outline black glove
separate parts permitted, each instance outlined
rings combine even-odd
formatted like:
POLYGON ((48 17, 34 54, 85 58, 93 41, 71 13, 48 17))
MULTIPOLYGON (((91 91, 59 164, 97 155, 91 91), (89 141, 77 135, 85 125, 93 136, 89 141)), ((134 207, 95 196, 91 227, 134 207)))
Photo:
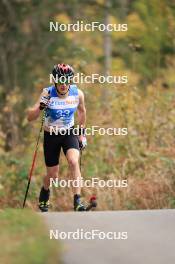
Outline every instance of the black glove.
POLYGON ((40 105, 39 109, 42 110, 47 107, 50 99, 50 96, 42 96, 40 100, 40 105))
POLYGON ((87 141, 86 136, 80 136, 82 137, 81 141, 79 138, 79 146, 80 150, 86 149, 85 148, 87 145, 87 141))

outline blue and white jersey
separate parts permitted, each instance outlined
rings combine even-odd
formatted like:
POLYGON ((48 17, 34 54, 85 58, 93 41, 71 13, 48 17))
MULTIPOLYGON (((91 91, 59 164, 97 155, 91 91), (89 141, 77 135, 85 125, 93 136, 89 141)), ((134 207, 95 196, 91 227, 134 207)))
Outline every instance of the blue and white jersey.
POLYGON ((46 111, 45 123, 45 127, 49 128, 50 127, 57 127, 58 129, 62 128, 67 129, 73 126, 74 124, 74 114, 76 111, 79 103, 79 99, 78 90, 76 85, 70 85, 70 90, 69 88, 68 96, 65 98, 60 98, 57 93, 55 86, 52 86, 44 89, 44 91, 48 91, 50 94, 50 98, 47 110, 46 111))

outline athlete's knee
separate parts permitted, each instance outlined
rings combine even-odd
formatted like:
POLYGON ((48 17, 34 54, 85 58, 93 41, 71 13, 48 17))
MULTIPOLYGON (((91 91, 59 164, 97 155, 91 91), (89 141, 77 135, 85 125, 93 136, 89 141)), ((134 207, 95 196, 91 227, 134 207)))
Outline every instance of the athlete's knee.
POLYGON ((75 158, 71 157, 73 158, 68 159, 69 167, 70 165, 71 169, 75 169, 78 165, 79 167, 78 158, 75 158))

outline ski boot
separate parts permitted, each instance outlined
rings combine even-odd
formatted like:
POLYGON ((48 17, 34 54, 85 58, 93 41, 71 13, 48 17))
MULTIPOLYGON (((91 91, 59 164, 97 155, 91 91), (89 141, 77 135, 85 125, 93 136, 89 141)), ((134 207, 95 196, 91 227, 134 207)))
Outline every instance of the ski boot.
POLYGON ((86 211, 86 207, 82 204, 80 199, 80 195, 76 195, 78 194, 74 195, 74 211, 86 211))
POLYGON ((47 190, 44 189, 44 187, 42 187, 40 193, 39 200, 39 204, 38 206, 42 213, 43 212, 48 212, 49 205, 49 201, 50 191, 49 189, 47 190))

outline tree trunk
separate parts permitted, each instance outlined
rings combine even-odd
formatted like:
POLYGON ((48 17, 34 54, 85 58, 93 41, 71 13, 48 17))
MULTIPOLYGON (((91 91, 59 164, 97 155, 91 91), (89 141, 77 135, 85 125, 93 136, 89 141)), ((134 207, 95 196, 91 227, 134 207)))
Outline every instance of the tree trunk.
MULTIPOLYGON (((111 64, 111 39, 110 32, 106 30, 104 32, 104 72, 105 76, 109 75, 110 74, 111 64)), ((111 3, 110 0, 106 0, 105 5, 106 6, 105 11, 104 24, 106 25, 110 23, 109 19, 110 13, 110 11, 109 13, 111 3)))
MULTIPOLYGON (((109 74, 110 76, 111 66, 111 39, 110 32, 106 30, 104 32, 104 69, 103 73, 106 78, 109 74)), ((109 106, 105 103, 108 101, 109 93, 109 84, 105 82, 102 86, 101 89, 101 103, 104 110, 105 111, 107 111, 108 107, 109 106)), ((106 0, 105 3, 104 23, 106 25, 110 23, 110 12, 111 0, 106 0)))

